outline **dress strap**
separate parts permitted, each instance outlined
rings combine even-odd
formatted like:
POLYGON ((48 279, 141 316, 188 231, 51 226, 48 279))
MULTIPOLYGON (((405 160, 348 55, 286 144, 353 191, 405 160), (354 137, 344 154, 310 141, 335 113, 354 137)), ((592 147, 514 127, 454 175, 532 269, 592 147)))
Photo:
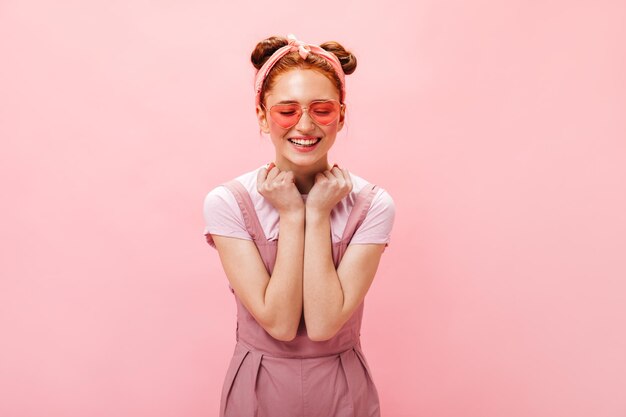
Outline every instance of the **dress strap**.
POLYGON ((266 238, 248 191, 246 189, 238 180, 235 179, 221 185, 226 186, 233 194, 239 206, 242 213, 247 230, 255 242, 265 242, 266 238))
POLYGON ((352 236, 364 220, 368 212, 370 206, 379 188, 376 184, 367 183, 357 195, 355 203, 349 215, 342 237, 342 241, 351 239, 352 236))
MULTIPOLYGON (((241 210, 248 233, 250 234, 254 241, 265 242, 266 238, 252 201, 248 192, 242 184, 237 180, 232 180, 224 184, 233 194, 241 210)), ((349 215, 346 226, 342 235, 342 241, 347 240, 353 235, 365 219, 373 199, 379 188, 376 184, 367 183, 361 190, 357 196, 355 203, 349 215)))

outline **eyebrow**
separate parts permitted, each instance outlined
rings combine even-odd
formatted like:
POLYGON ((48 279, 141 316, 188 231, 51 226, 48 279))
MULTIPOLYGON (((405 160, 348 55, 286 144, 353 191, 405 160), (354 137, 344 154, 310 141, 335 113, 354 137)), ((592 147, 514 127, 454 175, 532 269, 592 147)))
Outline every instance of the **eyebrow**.
MULTIPOLYGON (((291 104, 295 103, 300 104, 299 101, 295 100, 283 100, 276 103, 274 104, 291 104)), ((312 100, 310 101, 325 101, 334 100, 331 98, 321 98, 312 100)))

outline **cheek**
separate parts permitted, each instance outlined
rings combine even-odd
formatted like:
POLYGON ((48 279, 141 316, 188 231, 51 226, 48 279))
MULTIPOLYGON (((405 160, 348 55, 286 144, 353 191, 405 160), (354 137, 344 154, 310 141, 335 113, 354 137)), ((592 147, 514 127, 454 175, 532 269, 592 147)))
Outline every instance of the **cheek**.
POLYGON ((286 130, 278 125, 274 122, 270 120, 268 120, 268 125, 270 130, 274 135, 278 136, 282 136, 285 134, 286 130))
POLYGON ((285 131, 281 129, 270 127, 270 131, 269 134, 272 142, 276 147, 280 146, 284 146, 285 139, 285 131))
POLYGON ((329 126, 324 126, 323 129, 325 135, 328 136, 332 136, 337 134, 339 125, 337 121, 329 126))
POLYGON ((285 132, 284 134, 284 130, 275 128, 270 128, 270 134, 275 144, 278 144, 283 142, 285 138, 284 139, 285 132))

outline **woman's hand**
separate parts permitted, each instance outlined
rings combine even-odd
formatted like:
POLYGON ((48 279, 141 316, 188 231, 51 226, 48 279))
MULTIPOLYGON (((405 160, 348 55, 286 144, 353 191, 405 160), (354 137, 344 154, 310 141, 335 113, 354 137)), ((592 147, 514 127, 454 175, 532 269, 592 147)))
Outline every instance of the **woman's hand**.
POLYGON ((292 171, 281 171, 272 162, 269 167, 260 169, 257 176, 257 191, 272 204, 281 215, 293 212, 304 211, 305 207, 302 197, 295 184, 295 178, 292 171))
POLYGON ((332 211, 333 207, 347 195, 351 192, 353 186, 350 175, 347 169, 341 169, 335 165, 329 170, 316 174, 314 185, 309 192, 306 203, 306 208, 307 212, 311 210, 319 213, 328 214, 332 211))

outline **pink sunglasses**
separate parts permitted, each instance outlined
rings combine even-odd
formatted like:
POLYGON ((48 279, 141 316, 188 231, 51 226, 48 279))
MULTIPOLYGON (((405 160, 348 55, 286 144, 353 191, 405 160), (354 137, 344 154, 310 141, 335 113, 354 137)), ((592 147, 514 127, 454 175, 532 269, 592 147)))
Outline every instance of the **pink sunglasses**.
MULTIPOLYGON (((298 123, 305 109, 310 117, 317 123, 323 125, 330 125, 339 117, 341 110, 345 105, 334 100, 320 100, 312 101, 308 106, 303 107, 298 103, 277 104, 270 107, 269 113, 274 121, 281 127, 287 129, 298 123)), ((260 105, 267 110, 267 108, 262 104, 260 105)))

